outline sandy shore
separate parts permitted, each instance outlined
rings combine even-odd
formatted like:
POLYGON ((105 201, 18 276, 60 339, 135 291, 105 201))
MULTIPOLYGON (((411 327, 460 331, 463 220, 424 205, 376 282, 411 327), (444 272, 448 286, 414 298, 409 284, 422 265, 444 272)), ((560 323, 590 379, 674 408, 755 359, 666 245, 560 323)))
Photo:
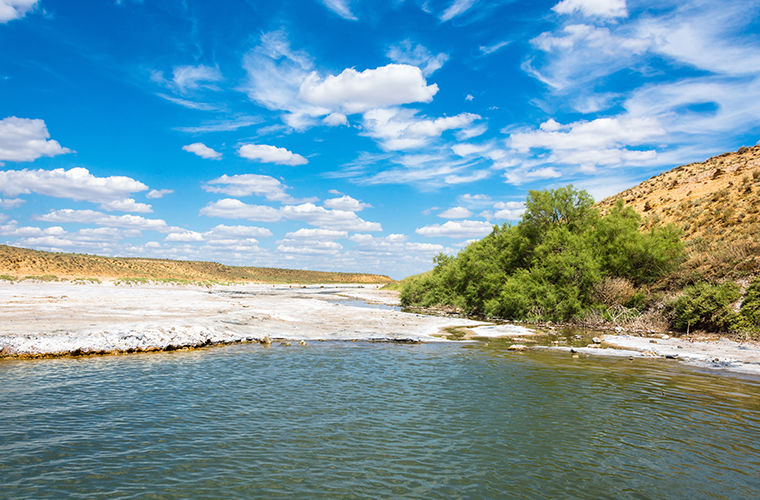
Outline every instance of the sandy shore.
POLYGON ((397 310, 397 294, 365 285, 290 286, 286 285, 243 285, 210 288, 165 285, 117 286, 112 283, 77 285, 69 283, 22 283, 0 283, 0 353, 6 356, 43 355, 171 349, 223 343, 284 339, 290 341, 342 340, 399 341, 446 341, 440 336, 450 327, 475 327, 485 323, 455 318, 446 318, 404 313, 397 310))

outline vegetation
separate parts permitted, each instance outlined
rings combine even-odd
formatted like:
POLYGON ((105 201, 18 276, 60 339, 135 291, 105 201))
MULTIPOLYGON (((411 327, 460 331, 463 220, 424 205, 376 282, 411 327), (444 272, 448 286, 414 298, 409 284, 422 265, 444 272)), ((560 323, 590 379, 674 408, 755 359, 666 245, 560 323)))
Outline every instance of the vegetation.
POLYGON ((640 214, 621 200, 600 210, 586 192, 567 187, 545 191, 531 191, 526 201, 526 211, 517 226, 495 226, 488 236, 469 245, 455 257, 439 254, 432 271, 401 281, 401 302, 408 307, 433 308, 455 308, 467 315, 531 322, 585 322, 591 319, 614 324, 624 321, 630 324, 644 317, 659 324, 664 323, 680 331, 731 331, 755 335, 760 333, 760 277, 748 288, 740 310, 741 288, 736 283, 700 273, 686 265, 688 255, 682 238, 683 232, 673 224, 646 223, 640 214))
POLYGON ((644 233, 640 232, 641 216, 621 202, 612 207, 606 215, 601 215, 588 194, 569 186, 549 191, 531 191, 526 202, 526 210, 519 225, 497 227, 484 239, 471 244, 455 258, 441 255, 436 258, 436 266, 432 273, 411 281, 402 291, 402 304, 423 306, 452 305, 471 315, 535 321, 567 321, 581 318, 595 306, 634 305, 634 298, 641 302, 640 292, 663 275, 673 271, 685 257, 679 231, 671 225, 656 227, 644 233))

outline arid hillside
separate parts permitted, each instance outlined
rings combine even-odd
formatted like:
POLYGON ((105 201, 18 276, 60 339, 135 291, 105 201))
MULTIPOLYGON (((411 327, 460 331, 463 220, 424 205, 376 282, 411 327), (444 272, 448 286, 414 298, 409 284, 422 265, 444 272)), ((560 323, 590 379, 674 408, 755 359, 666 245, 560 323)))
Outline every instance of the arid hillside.
POLYGON ((0 245, 0 275, 16 278, 45 276, 49 278, 82 279, 94 278, 101 279, 139 279, 189 281, 195 282, 212 281, 230 282, 235 281, 274 283, 374 283, 381 284, 393 282, 391 278, 382 275, 353 273, 339 273, 270 268, 228 266, 214 262, 186 261, 140 258, 117 258, 89 255, 47 252, 0 245))
POLYGON ((645 216, 647 226, 659 222, 672 223, 683 229, 690 258, 685 268, 689 272, 694 271, 706 277, 717 278, 727 277, 740 278, 760 273, 760 146, 740 148, 737 152, 721 154, 703 162, 683 165, 649 179, 641 184, 601 201, 599 205, 605 209, 621 199, 645 216))

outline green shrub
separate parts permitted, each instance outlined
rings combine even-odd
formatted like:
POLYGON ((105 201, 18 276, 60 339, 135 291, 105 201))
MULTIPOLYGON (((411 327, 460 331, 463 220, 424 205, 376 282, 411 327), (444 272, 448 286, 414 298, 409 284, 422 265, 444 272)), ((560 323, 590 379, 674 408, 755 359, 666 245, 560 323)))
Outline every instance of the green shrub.
POLYGON ((673 226, 656 227, 648 233, 640 232, 641 216, 621 202, 606 215, 601 215, 586 192, 568 186, 557 190, 531 191, 526 201, 526 210, 519 224, 512 226, 495 226, 488 236, 469 245, 455 257, 440 255, 435 260, 436 267, 429 273, 402 284, 401 299, 403 305, 429 306, 444 305, 459 307, 467 314, 517 320, 565 321, 582 317, 599 301, 640 307, 647 297, 634 291, 672 271, 684 260, 685 251, 680 240, 680 231, 673 226), (626 289, 618 292, 604 290, 603 279, 610 288, 614 283, 626 289))
POLYGON ((757 277, 750 285, 747 290, 739 313, 738 324, 739 329, 746 330, 753 332, 760 332, 760 277, 757 277))
POLYGON ((702 282, 692 286, 686 287, 681 294, 675 301, 673 326, 677 329, 683 331, 698 329, 713 331, 725 331, 730 330, 738 317, 730 306, 740 298, 740 290, 737 284, 733 282, 726 282, 717 286, 707 282, 702 282))

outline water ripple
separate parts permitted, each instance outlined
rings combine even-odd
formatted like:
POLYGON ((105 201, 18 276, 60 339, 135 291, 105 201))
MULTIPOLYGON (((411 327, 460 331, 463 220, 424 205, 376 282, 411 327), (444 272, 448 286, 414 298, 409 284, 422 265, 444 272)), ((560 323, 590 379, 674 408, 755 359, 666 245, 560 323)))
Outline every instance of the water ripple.
POLYGON ((591 497, 599 498, 706 497, 760 497, 760 383, 706 374, 673 364, 571 358, 553 353, 512 353, 493 345, 391 345, 356 343, 315 343, 305 348, 241 345, 195 351, 97 358, 0 362, 0 477, 4 478, 0 497, 134 498, 139 497, 348 497, 352 498, 591 497))

